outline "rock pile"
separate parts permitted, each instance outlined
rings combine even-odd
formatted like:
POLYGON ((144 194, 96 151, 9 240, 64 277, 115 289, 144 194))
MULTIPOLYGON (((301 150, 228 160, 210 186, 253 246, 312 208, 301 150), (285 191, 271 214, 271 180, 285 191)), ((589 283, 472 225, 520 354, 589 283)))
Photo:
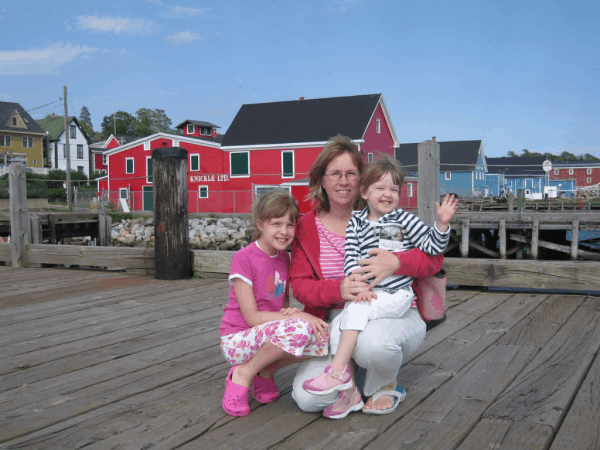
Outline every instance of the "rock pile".
MULTIPOLYGON (((251 232, 249 229, 250 221, 237 218, 195 218, 189 220, 189 239, 191 248, 200 249, 237 250, 247 245, 250 241, 251 232)), ((112 245, 119 246, 140 247, 154 246, 155 242, 153 217, 148 219, 139 218, 138 219, 126 220, 113 224, 111 233, 112 245)))

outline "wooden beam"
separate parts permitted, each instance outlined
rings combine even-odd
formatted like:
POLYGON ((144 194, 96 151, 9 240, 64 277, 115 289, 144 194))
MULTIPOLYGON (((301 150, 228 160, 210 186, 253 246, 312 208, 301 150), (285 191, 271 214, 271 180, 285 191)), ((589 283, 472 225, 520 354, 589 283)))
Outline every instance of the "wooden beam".
POLYGON ((467 216, 467 218, 463 219, 462 223, 461 244, 461 255, 464 259, 468 257, 469 245, 469 236, 470 220, 467 216))
POLYGON ((469 242, 469 246, 492 257, 497 258, 499 258, 499 253, 493 251, 481 245, 477 244, 473 242, 469 242))
POLYGON ((11 227, 12 263, 13 268, 20 268, 26 257, 26 247, 30 242, 30 227, 27 209, 27 193, 26 186, 25 165, 21 164, 10 164, 9 169, 10 221, 11 227))
POLYGON ((531 256, 534 260, 538 259, 539 241, 539 222, 540 224, 539 218, 534 218, 533 223, 532 233, 531 250, 531 256))
POLYGON ((448 245, 444 251, 443 252, 444 254, 455 248, 459 246, 459 242, 453 242, 452 244, 448 245))
POLYGON ((502 259, 506 259, 506 220, 505 218, 501 218, 499 223, 499 227, 498 231, 499 235, 499 248, 500 258, 502 259))
POLYGON ((42 244, 42 227, 41 218, 36 214, 29 214, 31 234, 31 243, 36 244, 42 244))
POLYGON ((577 260, 578 255, 579 235, 579 221, 578 219, 574 219, 572 223, 572 227, 571 248, 570 254, 572 260, 577 260))
MULTIPOLYGON (((540 240, 538 243, 540 247, 542 247, 561 252, 566 253, 571 253, 571 246, 562 245, 540 240)), ((592 259, 596 260, 600 260, 600 253, 586 251, 584 250, 578 250, 578 255, 586 257, 592 259)), ((530 239, 519 235, 511 234, 509 239, 528 244, 530 243, 530 239)))

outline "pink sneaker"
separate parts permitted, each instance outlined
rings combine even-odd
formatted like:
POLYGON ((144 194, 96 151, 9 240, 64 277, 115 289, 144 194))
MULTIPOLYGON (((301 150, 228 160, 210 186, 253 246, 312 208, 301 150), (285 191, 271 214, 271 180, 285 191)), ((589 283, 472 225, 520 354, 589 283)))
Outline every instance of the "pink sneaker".
POLYGON ((320 376, 304 381, 303 388, 308 392, 317 395, 327 395, 335 391, 342 391, 350 388, 353 386, 353 382, 349 366, 347 364, 343 371, 335 371, 331 365, 327 365, 324 372, 320 376))
POLYGON ((350 412, 359 411, 365 406, 360 393, 355 385, 354 389, 348 389, 340 392, 338 398, 334 404, 326 408, 323 412, 323 416, 332 419, 340 419, 346 417, 350 412))
POLYGON ((249 387, 245 387, 237 384, 232 381, 232 375, 237 365, 234 365, 230 370, 227 377, 226 382, 224 395, 222 401, 222 407, 227 414, 234 416, 247 416, 250 412, 250 408, 248 402, 249 387))

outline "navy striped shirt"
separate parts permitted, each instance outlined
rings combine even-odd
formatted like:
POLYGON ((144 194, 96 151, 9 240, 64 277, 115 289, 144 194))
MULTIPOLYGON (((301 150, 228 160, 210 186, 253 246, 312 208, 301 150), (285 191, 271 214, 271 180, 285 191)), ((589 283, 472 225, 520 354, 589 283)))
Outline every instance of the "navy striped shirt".
MULTIPOLYGON (((449 243, 450 226, 446 232, 441 232, 436 226, 432 227, 428 226, 416 216, 401 209, 397 209, 385 215, 375 222, 368 219, 369 210, 367 206, 363 211, 354 211, 346 230, 344 272, 348 277, 358 266, 358 260, 369 258, 368 252, 374 248, 382 248, 394 252, 400 252, 409 250, 415 247, 430 255, 436 255, 443 252, 449 243)), ((408 276, 390 276, 380 282, 376 287, 391 289, 396 289, 411 285, 413 278, 408 276)))

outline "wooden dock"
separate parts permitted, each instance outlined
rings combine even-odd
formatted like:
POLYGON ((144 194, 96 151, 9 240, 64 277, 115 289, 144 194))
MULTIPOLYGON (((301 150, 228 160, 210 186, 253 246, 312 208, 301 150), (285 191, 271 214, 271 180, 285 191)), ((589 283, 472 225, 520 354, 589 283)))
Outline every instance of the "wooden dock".
POLYGON ((146 276, 81 270, 0 268, 0 449, 217 449, 319 449, 330 448, 369 449, 596 449, 600 447, 600 390, 597 382, 600 377, 600 298, 577 295, 456 290, 448 292, 448 321, 429 331, 425 343, 404 364, 397 380, 407 389, 407 398, 392 415, 372 417, 357 412, 340 421, 324 420, 320 414, 300 412, 290 397, 293 365, 275 378, 284 395, 270 406, 251 401, 252 414, 244 418, 230 418, 220 409, 224 380, 229 367, 220 353, 218 330, 223 304, 227 301, 228 287, 225 280, 199 279, 160 282, 146 276))

